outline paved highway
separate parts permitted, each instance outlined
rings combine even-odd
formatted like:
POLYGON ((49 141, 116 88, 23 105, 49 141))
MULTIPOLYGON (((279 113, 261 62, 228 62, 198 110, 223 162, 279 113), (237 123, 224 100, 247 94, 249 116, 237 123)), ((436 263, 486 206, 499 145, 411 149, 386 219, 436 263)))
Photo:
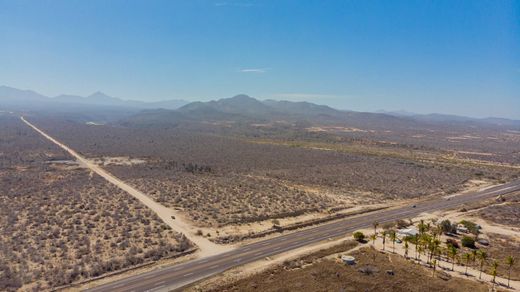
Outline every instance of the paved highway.
POLYGON ((494 197, 520 190, 520 180, 481 191, 454 196, 449 199, 441 198, 424 201, 413 205, 380 211, 345 219, 253 243, 238 248, 234 250, 217 255, 167 267, 133 276, 86 290, 90 292, 113 291, 166 291, 179 288, 197 281, 222 272, 228 269, 291 250, 332 238, 342 237, 358 229, 369 227, 376 221, 382 223, 413 217, 421 213, 447 209, 461 206, 463 204, 494 197))

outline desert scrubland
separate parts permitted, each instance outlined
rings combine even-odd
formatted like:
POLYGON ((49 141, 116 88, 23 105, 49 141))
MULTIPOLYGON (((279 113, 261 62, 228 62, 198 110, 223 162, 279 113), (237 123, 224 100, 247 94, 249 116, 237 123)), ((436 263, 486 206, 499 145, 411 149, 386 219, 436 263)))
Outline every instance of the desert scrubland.
POLYGON ((241 124, 230 130, 228 125, 200 123, 195 126, 189 124, 176 127, 131 127, 108 125, 95 126, 50 119, 41 119, 35 121, 52 135, 63 141, 89 158, 115 157, 124 156, 139 160, 145 163, 105 165, 108 170, 165 205, 182 210, 196 225, 217 227, 229 224, 238 224, 293 216, 327 210, 340 210, 355 206, 419 198, 431 195, 449 194, 462 190, 468 181, 481 180, 497 183, 516 177, 517 171, 513 168, 476 162, 467 162, 462 159, 445 159, 446 151, 433 145, 429 147, 401 144, 383 145, 379 142, 369 142, 366 136, 362 141, 355 137, 346 138, 342 135, 322 134, 310 134, 305 129, 301 132, 291 128, 293 135, 284 139, 279 135, 289 130, 281 127, 270 130, 272 136, 268 142, 259 136, 251 138, 251 132, 241 124))
POLYGON ((191 247, 191 243, 163 223, 156 215, 127 194, 69 160, 68 156, 55 146, 45 140, 15 117, 0 117, 0 166, 0 264, 0 290, 41 290, 68 284, 177 254, 191 247))

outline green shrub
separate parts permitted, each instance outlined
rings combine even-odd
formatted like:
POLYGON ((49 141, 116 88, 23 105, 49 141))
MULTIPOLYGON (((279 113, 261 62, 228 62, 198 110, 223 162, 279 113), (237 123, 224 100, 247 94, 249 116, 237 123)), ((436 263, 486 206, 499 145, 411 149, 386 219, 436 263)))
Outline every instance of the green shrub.
POLYGON ((470 248, 475 248, 475 239, 473 237, 467 236, 463 236, 462 240, 461 241, 462 246, 470 248))
POLYGON ((362 232, 358 231, 353 234, 354 239, 359 242, 364 242, 365 238, 365 236, 362 232))
POLYGON ((465 226, 463 227, 466 227, 470 233, 475 234, 475 235, 479 233, 479 229, 477 225, 473 222, 465 220, 463 220, 459 223, 465 226))
POLYGON ((449 221, 451 220, 442 220, 440 224, 441 228, 444 233, 456 233, 456 225, 454 225, 449 221))

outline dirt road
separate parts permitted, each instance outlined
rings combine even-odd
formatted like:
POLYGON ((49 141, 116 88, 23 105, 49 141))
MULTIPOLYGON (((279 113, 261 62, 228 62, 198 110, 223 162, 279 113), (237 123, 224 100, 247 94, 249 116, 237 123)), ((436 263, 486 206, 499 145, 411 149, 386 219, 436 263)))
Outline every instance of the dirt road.
POLYGON ((30 127, 46 138, 63 149, 75 158, 83 166, 89 169, 126 192, 137 199, 153 211, 167 224, 174 230, 184 234, 187 238, 198 246, 200 250, 200 256, 208 256, 217 254, 228 251, 233 248, 230 247, 218 245, 201 236, 196 235, 196 228, 189 224, 187 221, 183 220, 181 214, 154 201, 149 196, 127 184, 102 168, 98 165, 80 155, 75 151, 47 134, 28 121, 22 116, 21 120, 30 127))

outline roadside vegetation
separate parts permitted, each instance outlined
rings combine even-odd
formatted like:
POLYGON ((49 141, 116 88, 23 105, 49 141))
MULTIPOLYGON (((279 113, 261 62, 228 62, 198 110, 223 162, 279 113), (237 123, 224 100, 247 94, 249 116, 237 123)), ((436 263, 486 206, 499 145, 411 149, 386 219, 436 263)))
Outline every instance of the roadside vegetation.
POLYGON ((374 246, 375 239, 379 237, 382 250, 391 251, 396 254, 395 248, 396 242, 400 247, 402 254, 406 259, 417 262, 424 262, 435 273, 443 269, 453 271, 456 265, 465 267, 465 275, 469 277, 468 267, 478 271, 478 275, 472 275, 481 280, 483 272, 491 275, 494 283, 497 276, 507 279, 520 280, 520 268, 515 261, 520 255, 520 242, 516 239, 511 237, 493 233, 483 233, 480 226, 469 220, 463 220, 453 223, 446 219, 440 221, 434 220, 427 222, 421 220, 418 224, 407 226, 409 229, 416 230, 418 234, 412 235, 401 234, 397 237, 398 231, 393 224, 388 224, 378 231, 376 227, 372 242, 374 246), (449 265, 441 264, 443 262, 449 265))

